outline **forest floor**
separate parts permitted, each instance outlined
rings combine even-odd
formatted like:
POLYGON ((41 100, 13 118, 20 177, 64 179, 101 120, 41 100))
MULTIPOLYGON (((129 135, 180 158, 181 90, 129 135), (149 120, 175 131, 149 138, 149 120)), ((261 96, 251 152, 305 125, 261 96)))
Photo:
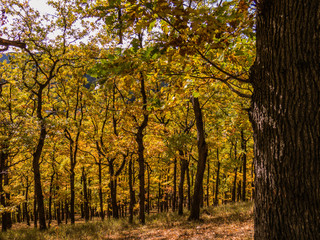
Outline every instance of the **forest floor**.
POLYGON ((14 228, 6 233, 0 233, 0 240, 74 240, 92 240, 123 239, 142 240, 146 239, 151 240, 179 239, 196 240, 217 239, 240 240, 253 239, 253 210, 252 203, 243 203, 229 204, 216 207, 205 208, 202 212, 200 221, 187 221, 188 213, 183 216, 179 216, 175 213, 154 213, 146 217, 146 225, 139 224, 137 218, 133 224, 129 224, 127 219, 109 220, 101 221, 97 220, 84 223, 79 222, 72 226, 68 225, 52 226, 48 231, 40 231, 30 227, 28 228, 24 225, 15 225, 14 228))

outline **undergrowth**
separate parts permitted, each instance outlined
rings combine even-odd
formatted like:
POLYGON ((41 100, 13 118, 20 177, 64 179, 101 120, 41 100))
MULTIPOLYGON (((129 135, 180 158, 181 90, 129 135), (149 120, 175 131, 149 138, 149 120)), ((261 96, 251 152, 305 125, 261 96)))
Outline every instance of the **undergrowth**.
POLYGON ((222 205, 214 207, 203 208, 200 221, 189 221, 187 220, 189 212, 186 210, 183 216, 179 216, 177 212, 152 213, 152 214, 146 216, 146 222, 145 226, 140 224, 136 217, 133 224, 129 224, 127 218, 119 219, 106 219, 103 221, 93 221, 86 223, 77 223, 73 225, 66 225, 54 226, 45 231, 39 231, 38 229, 22 227, 17 229, 10 230, 0 234, 0 240, 81 240, 91 240, 114 239, 119 239, 113 236, 126 232, 134 231, 136 229, 142 229, 146 231, 153 229, 169 229, 173 227, 187 229, 187 228, 192 229, 198 225, 199 223, 214 224, 245 221, 252 218, 253 213, 251 202, 241 203, 222 205))

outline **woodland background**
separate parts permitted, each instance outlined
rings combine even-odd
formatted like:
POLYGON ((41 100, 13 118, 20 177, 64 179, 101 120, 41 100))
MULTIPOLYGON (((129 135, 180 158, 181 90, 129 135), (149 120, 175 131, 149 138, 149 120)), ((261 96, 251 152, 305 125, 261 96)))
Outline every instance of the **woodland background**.
POLYGON ((10 229, 13 223, 24 222, 45 229, 54 223, 74 223, 78 215, 88 221, 94 217, 129 217, 130 223, 137 214, 141 223, 145 223, 145 214, 170 211, 177 212, 182 215, 185 208, 191 210, 189 219, 200 219, 200 207, 252 200, 254 188, 253 149, 252 131, 247 112, 250 106, 249 98, 252 91, 249 79, 249 70, 255 58, 254 13, 251 1, 182 1, 124 1, 120 0, 100 1, 48 1, 55 10, 54 14, 41 14, 26 2, 1 0, 2 11, 1 42, 5 47, 14 46, 2 54, 0 69, 1 78, 0 113, 0 198, 3 231, 10 229))

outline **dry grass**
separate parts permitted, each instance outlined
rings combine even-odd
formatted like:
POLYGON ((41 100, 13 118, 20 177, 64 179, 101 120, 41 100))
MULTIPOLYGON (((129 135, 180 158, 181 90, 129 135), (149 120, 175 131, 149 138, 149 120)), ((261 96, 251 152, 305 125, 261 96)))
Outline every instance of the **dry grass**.
POLYGON ((43 232, 33 229, 20 226, 14 226, 16 228, 5 233, 0 234, 0 240, 75 240, 90 240, 123 239, 147 239, 151 240, 178 239, 197 239, 201 240, 212 239, 235 239, 244 240, 253 238, 252 203, 238 203, 209 208, 204 210, 203 209, 201 221, 187 221, 187 213, 183 216, 179 216, 175 213, 168 213, 152 214, 146 218, 146 225, 141 225, 135 218, 135 223, 131 225, 127 223, 127 219, 96 221, 85 223, 78 223, 72 226, 68 225, 54 226, 48 230, 43 232))

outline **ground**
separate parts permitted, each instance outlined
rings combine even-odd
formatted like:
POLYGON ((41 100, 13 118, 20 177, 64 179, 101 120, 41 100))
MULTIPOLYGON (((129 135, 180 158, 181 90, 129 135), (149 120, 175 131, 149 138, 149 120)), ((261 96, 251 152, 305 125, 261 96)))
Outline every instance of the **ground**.
POLYGON ((128 224, 127 219, 123 219, 117 220, 107 219, 103 222, 97 220, 87 223, 77 223, 73 226, 68 225, 52 226, 49 230, 42 232, 35 229, 16 225, 14 229, 4 234, 0 234, 0 240, 20 240, 25 239, 40 240, 69 240, 73 239, 80 240, 89 240, 125 239, 142 240, 147 239, 151 240, 180 239, 196 240, 217 239, 240 240, 253 239, 253 224, 252 215, 253 217, 252 203, 237 203, 208 208, 203 210, 200 221, 187 221, 187 213, 183 216, 179 216, 175 213, 170 213, 150 214, 146 219, 146 224, 141 226, 136 219, 134 224, 128 224))

